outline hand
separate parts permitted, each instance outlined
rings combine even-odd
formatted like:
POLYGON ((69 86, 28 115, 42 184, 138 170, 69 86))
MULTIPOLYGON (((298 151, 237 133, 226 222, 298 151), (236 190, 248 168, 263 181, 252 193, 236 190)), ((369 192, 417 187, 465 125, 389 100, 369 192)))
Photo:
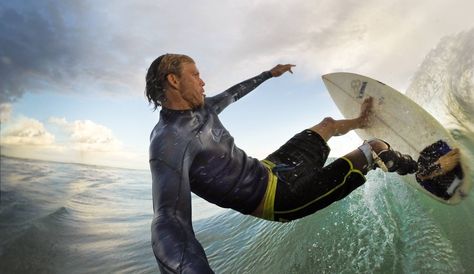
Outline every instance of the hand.
POLYGON ((295 65, 289 64, 281 65, 283 64, 278 64, 278 65, 271 69, 270 72, 273 77, 278 77, 282 75, 283 74, 288 71, 291 73, 293 73, 291 69, 293 67, 295 67, 295 65))

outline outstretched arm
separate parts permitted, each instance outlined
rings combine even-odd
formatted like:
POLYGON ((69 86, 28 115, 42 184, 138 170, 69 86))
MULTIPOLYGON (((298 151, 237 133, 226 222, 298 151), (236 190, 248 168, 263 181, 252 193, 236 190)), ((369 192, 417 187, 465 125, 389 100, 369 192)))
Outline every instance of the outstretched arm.
POLYGON ((150 167, 152 172, 153 186, 153 198, 154 218, 151 227, 153 251, 160 269, 162 273, 213 273, 209 265, 203 248, 196 238, 193 230, 191 216, 191 194, 188 174, 190 165, 184 157, 179 157, 175 162, 162 159, 159 155, 169 154, 166 148, 159 147, 151 153, 150 167))
POLYGON ((254 77, 235 85, 223 92, 215 96, 208 99, 208 103, 210 103, 215 109, 218 114, 229 105, 234 102, 238 100, 249 93, 257 87, 262 83, 268 79, 272 77, 278 77, 287 72, 293 73, 291 68, 296 65, 289 64, 283 65, 279 64, 270 70, 264 72, 259 75, 254 77))

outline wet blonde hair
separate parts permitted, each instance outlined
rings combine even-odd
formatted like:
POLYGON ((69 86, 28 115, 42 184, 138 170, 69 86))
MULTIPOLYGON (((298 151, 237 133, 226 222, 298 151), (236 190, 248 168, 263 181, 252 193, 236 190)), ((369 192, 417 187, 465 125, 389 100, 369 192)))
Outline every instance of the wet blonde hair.
POLYGON ((165 90, 168 85, 167 78, 166 78, 168 74, 174 74, 181 77, 181 71, 182 67, 181 64, 186 63, 194 63, 194 60, 190 57, 186 55, 178 54, 164 54, 155 59, 151 64, 147 72, 146 77, 146 85, 145 94, 150 104, 154 104, 154 110, 163 103, 166 99, 165 94, 165 90))

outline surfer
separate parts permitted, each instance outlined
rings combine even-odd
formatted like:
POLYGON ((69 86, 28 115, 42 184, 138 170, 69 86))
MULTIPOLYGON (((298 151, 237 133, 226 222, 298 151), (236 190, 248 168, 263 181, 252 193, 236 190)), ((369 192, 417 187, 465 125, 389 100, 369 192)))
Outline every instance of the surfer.
POLYGON ((395 151, 385 142, 377 139, 366 141, 358 148, 328 165, 324 166, 330 150, 326 142, 333 136, 342 135, 351 130, 368 126, 373 99, 366 99, 361 108, 360 116, 353 119, 341 120, 326 118, 319 123, 297 134, 277 150, 262 161, 247 156, 244 151, 235 146, 233 138, 219 120, 218 114, 232 103, 240 99, 265 81, 292 71, 294 64, 279 65, 252 78, 242 82, 213 97, 205 97, 203 81, 193 59, 185 55, 165 54, 152 61, 146 76, 146 96, 155 109, 161 105, 160 120, 151 132, 150 141, 149 160, 153 183, 152 187, 154 215, 151 228, 153 250, 160 269, 164 273, 194 272, 199 273, 212 273, 204 251, 194 234, 191 218, 191 191, 210 202, 225 208, 231 208, 242 213, 273 221, 286 222, 307 216, 346 196, 364 183, 367 172, 378 167, 401 174, 414 173, 418 167, 411 157, 395 151))

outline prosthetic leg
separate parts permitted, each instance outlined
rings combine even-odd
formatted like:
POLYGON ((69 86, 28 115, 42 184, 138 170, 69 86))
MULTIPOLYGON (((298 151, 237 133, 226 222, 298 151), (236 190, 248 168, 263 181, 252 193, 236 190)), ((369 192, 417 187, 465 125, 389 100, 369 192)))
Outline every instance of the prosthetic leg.
POLYGON ((400 175, 412 174, 418 172, 418 166, 417 162, 413 160, 411 156, 393 150, 387 142, 379 140, 387 144, 388 148, 377 153, 374 151, 368 141, 364 141, 363 145, 357 148, 365 155, 368 165, 367 170, 379 168, 386 172, 396 172, 400 175))

